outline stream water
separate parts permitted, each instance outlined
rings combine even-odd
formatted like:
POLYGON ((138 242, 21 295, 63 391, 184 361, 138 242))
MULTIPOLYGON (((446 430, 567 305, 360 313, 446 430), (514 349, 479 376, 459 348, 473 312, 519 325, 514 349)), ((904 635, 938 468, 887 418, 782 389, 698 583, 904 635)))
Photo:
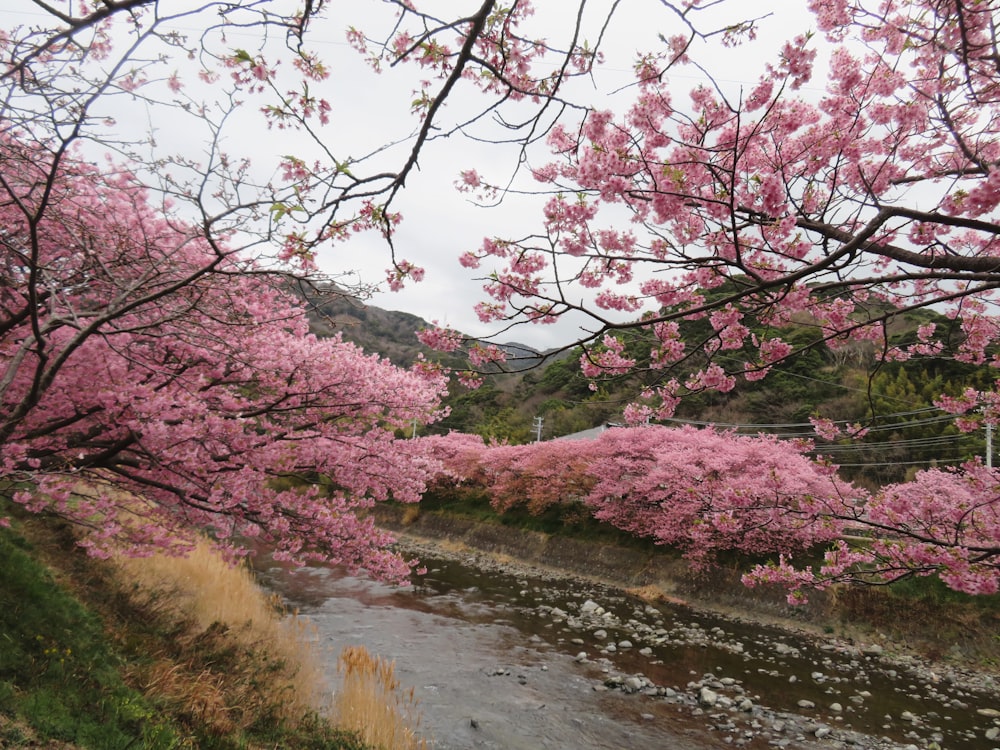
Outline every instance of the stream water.
POLYGON ((423 556, 428 573, 414 577, 412 588, 389 587, 333 569, 311 568, 293 572, 275 565, 259 571, 265 582, 315 623, 328 660, 326 668, 335 684, 336 659, 342 647, 360 645, 394 662, 402 686, 414 688, 421 716, 420 733, 437 750, 476 748, 666 748, 685 750, 731 746, 751 748, 940 748, 944 750, 989 750, 1000 747, 1000 708, 994 694, 951 683, 920 664, 900 665, 874 650, 815 643, 780 630, 724 619, 661 603, 653 606, 616 591, 574 581, 535 578, 423 556))

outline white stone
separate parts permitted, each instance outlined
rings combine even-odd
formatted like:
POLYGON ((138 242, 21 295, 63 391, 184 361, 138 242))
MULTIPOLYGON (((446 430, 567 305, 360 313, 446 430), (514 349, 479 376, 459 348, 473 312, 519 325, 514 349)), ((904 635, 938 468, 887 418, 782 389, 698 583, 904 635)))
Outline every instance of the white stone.
POLYGON ((636 692, 644 687, 645 684, 643 680, 637 677, 632 676, 625 679, 624 686, 629 692, 636 692))
POLYGON ((707 687, 702 687, 699 692, 698 699, 699 704, 703 706, 710 707, 715 706, 718 701, 719 697, 717 693, 707 687))

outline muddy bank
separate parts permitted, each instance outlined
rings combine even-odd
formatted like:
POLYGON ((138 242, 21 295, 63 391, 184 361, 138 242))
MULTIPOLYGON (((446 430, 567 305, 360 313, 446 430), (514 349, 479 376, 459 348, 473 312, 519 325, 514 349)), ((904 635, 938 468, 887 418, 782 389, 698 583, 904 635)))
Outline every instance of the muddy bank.
POLYGON ((780 621, 792 626, 821 628, 832 623, 835 613, 829 596, 822 592, 812 595, 808 604, 794 607, 787 605, 784 591, 776 587, 747 588, 740 581, 741 570, 719 567, 703 573, 693 572, 683 559, 668 551, 638 549, 535 532, 432 511, 421 511, 416 517, 395 507, 377 506, 375 515, 379 525, 399 535, 482 552, 501 560, 506 559, 539 570, 601 583, 623 589, 655 589, 671 601, 730 614, 735 610, 769 621, 780 621))
POLYGON ((415 554, 458 555, 470 564, 509 572, 558 577, 594 582, 726 617, 734 621, 774 626, 825 642, 876 649, 904 665, 925 665, 955 683, 1000 694, 1000 680, 989 659, 984 660, 973 643, 950 637, 944 648, 934 641, 941 636, 934 622, 910 623, 912 642, 859 623, 845 620, 834 593, 814 592, 808 604, 792 607, 785 601, 785 592, 777 587, 746 588, 740 581, 740 571, 734 568, 715 568, 709 573, 693 573, 682 559, 667 551, 632 549, 609 544, 544 534, 432 511, 414 515, 389 506, 377 506, 377 523, 396 534, 415 554), (938 645, 931 660, 926 652, 938 645))

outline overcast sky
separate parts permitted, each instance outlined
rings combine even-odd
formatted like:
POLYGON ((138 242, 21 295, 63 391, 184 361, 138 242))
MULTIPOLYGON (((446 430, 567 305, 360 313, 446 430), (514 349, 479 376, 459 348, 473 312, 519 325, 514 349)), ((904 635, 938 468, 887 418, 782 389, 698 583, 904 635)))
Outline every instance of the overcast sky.
MULTIPOLYGON (((512 149, 452 140, 429 143, 420 160, 422 170, 408 181, 408 189, 396 205, 405 217, 396 240, 399 255, 428 269, 424 282, 410 285, 403 292, 378 294, 371 302, 384 308, 404 310, 478 336, 492 332, 478 321, 471 308, 483 296, 474 276, 490 272, 486 266, 475 272, 464 270, 456 260, 464 252, 479 246, 484 236, 518 236, 538 228, 542 201, 513 197, 497 208, 477 208, 452 187, 460 170, 475 167, 488 181, 504 182, 517 155, 512 149)), ((384 141, 387 133, 404 131, 412 121, 408 114, 409 94, 420 74, 412 66, 375 75, 338 39, 337 19, 357 13, 362 2, 342 0, 330 12, 330 53, 338 62, 334 70, 334 142, 384 141)), ((607 60, 591 82, 579 82, 571 89, 573 96, 596 106, 623 111, 631 101, 631 90, 621 88, 633 82, 631 67, 637 52, 662 47, 658 37, 681 32, 678 22, 657 0, 629 0, 620 6, 603 47, 607 60)), ((765 60, 773 56, 783 40, 809 29, 811 19, 803 1, 782 3, 782 12, 763 23, 759 42, 737 54, 717 48, 703 61, 730 90, 753 86, 765 60)), ((361 239, 327 254, 321 261, 325 269, 333 271, 359 267, 367 275, 381 275, 385 265, 384 249, 373 239, 361 239)), ((551 326, 527 325, 501 337, 545 349, 572 339, 581 320, 551 326)), ((538 2, 543 7, 534 20, 535 33, 558 40, 567 34, 569 21, 558 12, 565 4, 538 2)), ((678 100, 699 81, 696 72, 687 67, 668 78, 678 100)), ((767 14, 777 4, 742 0, 726 8, 755 15, 767 14)), ((449 102, 448 118, 465 105, 476 106, 467 88, 449 102)), ((604 18, 607 2, 591 3, 593 23, 604 18)), ((542 148, 533 157, 538 165, 548 160, 542 148)), ((597 37, 592 24, 590 38, 597 37)))
MULTIPOLYGON (((490 273, 487 265, 475 272, 461 268, 457 260, 462 253, 478 247, 485 236, 519 237, 539 228, 542 200, 512 196, 497 208, 478 208, 452 187, 460 171, 474 167, 489 182, 506 183, 517 156, 517 149, 455 138, 427 143, 421 156, 419 171, 412 174, 393 207, 405 216, 395 240, 398 256, 427 269, 425 279, 401 292, 377 294, 372 303, 390 309, 404 310, 479 337, 495 331, 480 324, 472 308, 483 296, 476 276, 490 273)), ((353 25, 376 37, 390 29, 395 14, 378 0, 331 0, 324 20, 313 27, 308 44, 326 60, 333 75, 312 87, 333 105, 331 123, 320 131, 323 141, 339 159, 359 157, 413 132, 418 123, 409 111, 413 92, 427 75, 414 65, 404 65, 375 74, 346 42, 346 28, 353 25)), ((681 32, 678 20, 657 0, 625 0, 616 12, 602 48, 607 60, 590 81, 577 81, 566 91, 574 100, 623 112, 631 100, 632 65, 638 52, 662 48, 660 38, 681 32)), ((810 28, 804 0, 781 3, 781 12, 762 24, 759 42, 737 53, 713 46, 710 54, 696 47, 694 54, 730 90, 752 86, 766 59, 772 58, 782 41, 810 28)), ((236 153, 248 153, 258 165, 272 164, 283 154, 305 155, 300 135, 263 128, 255 106, 248 106, 227 132, 225 147, 236 153)), ((320 269, 334 274, 356 269, 365 281, 383 280, 390 259, 381 239, 362 235, 319 255, 320 269)), ((175 127, 170 117, 131 106, 121 97, 107 106, 124 108, 117 114, 120 130, 153 128, 160 149, 197 152, 197 123, 175 127)), ((564 46, 572 25, 565 12, 577 4, 538 0, 530 34, 564 46)), ((518 341, 544 349, 574 339, 581 320, 570 320, 553 326, 529 325, 503 335, 501 341, 518 341)), ((443 122, 456 122, 482 107, 483 101, 468 83, 456 88, 448 102, 443 122)), ((41 15, 29 0, 8 0, 0 14, 4 26, 35 21, 41 15)), ((683 101, 687 91, 700 81, 696 70, 685 68, 670 74, 668 81, 676 102, 683 101)), ((757 0, 739 0, 720 6, 722 12, 762 16, 779 4, 757 0)), ((584 36, 594 40, 611 0, 589 0, 584 36)), ((479 1, 424 0, 419 7, 440 7, 442 16, 455 17, 457 7, 478 8, 479 1)), ((408 146, 384 154, 388 164, 397 169, 408 146)), ((228 43, 253 49, 256 41, 234 32, 228 43)), ((549 160, 542 146, 531 157, 539 165, 549 160)), ((721 26, 733 19, 721 15, 703 24, 721 26)), ((539 187, 524 174, 520 187, 539 187)), ((173 10, 186 0, 172 0, 163 7, 173 10)), ((489 138, 490 131, 480 128, 477 135, 489 138)), ((189 75, 185 85, 198 85, 189 75)))

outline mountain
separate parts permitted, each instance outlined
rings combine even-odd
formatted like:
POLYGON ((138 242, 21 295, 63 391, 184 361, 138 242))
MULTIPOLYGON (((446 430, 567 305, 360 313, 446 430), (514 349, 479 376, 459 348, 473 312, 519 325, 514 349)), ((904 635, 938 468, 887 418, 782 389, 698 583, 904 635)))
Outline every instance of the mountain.
POLYGON ((313 332, 320 336, 329 336, 339 333, 347 340, 359 345, 367 352, 380 354, 401 367, 408 367, 416 361, 419 353, 429 358, 439 359, 436 353, 419 342, 415 333, 430 324, 416 315, 399 311, 391 311, 365 304, 356 297, 336 292, 309 295, 309 318, 313 332))
MULTIPOLYGON (((457 367, 465 367, 467 363, 457 355, 449 357, 420 344, 415 332, 432 325, 420 317, 406 312, 389 310, 367 304, 356 297, 335 291, 309 294, 309 317, 313 332, 321 336, 329 336, 339 332, 345 339, 357 344, 367 352, 380 354, 399 366, 408 367, 416 361, 419 354, 434 361, 444 361, 457 367)), ((496 344, 510 357, 504 371, 515 372, 537 367, 543 362, 546 353, 525 344, 512 342, 496 344)))
POLYGON ((516 372, 534 368, 542 365, 546 358, 547 353, 523 344, 513 342, 497 344, 507 354, 508 359, 504 366, 505 372, 516 372))

